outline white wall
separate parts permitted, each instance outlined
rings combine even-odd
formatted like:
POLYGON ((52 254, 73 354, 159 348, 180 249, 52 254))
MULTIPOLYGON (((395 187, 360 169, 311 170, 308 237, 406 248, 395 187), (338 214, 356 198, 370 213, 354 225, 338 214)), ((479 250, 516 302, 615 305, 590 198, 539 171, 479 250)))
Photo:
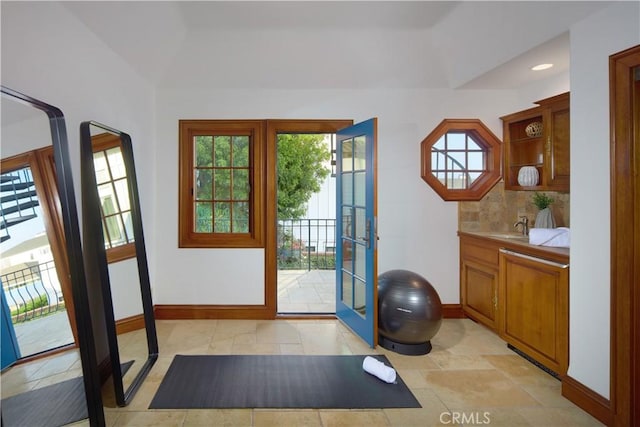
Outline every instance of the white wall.
MULTIPOLYGON (((186 118, 348 118, 360 121, 376 115, 379 119, 379 272, 394 268, 410 268, 431 280, 445 303, 459 303, 457 220, 457 203, 443 201, 421 180, 418 155, 420 142, 442 118, 480 117, 497 135, 502 135, 499 116, 531 106, 531 102, 565 90, 567 76, 516 91, 462 91, 427 89, 402 89, 400 85, 386 84, 379 88, 355 90, 345 87, 323 90, 265 90, 258 87, 245 88, 235 79, 237 89, 209 89, 172 78, 181 70, 171 68, 159 88, 151 87, 59 3, 2 2, 2 84, 60 107, 65 112, 77 193, 79 186, 78 124, 91 118, 130 133, 134 142, 155 304, 263 304, 264 250, 177 249, 177 169, 178 119, 186 118)), ((638 2, 625 2, 611 5, 571 27, 572 169, 571 218, 573 246, 571 250, 571 357, 569 375, 607 398, 609 394, 609 175, 608 56, 640 42, 638 2)), ((368 51, 376 51, 375 38, 360 35, 353 38, 368 51)), ((259 71, 249 55, 239 57, 238 69, 259 71)), ((208 31, 201 31, 199 46, 207 46, 208 31)), ((201 56, 204 65, 216 66, 213 57, 201 56)), ((292 88, 305 88, 304 80, 292 81, 292 88)), ((411 85, 421 84, 420 76, 411 74, 411 85)), ((416 35, 400 32, 397 36, 404 41, 416 35)), ((392 46, 391 34, 385 34, 385 46, 392 46)), ((411 58, 404 50, 392 58, 411 58)), ((421 67, 428 69, 429 60, 420 59, 421 67)), ((339 61, 333 61, 331 71, 335 74, 339 61)), ((130 307, 121 316, 133 314, 130 307)), ((324 38, 312 33, 313 40, 324 38)), ((340 42, 350 35, 342 33, 340 42)))
POLYGON ((158 184, 165 191, 157 195, 158 228, 163 230, 167 244, 158 247, 155 302, 161 304, 262 304, 264 293, 264 254, 263 250, 219 249, 178 249, 177 244, 177 229, 178 119, 199 118, 342 118, 360 121, 376 116, 379 120, 378 147, 379 273, 396 268, 410 269, 426 277, 438 291, 444 303, 459 303, 457 219, 457 203, 443 201, 420 177, 420 141, 444 118, 480 117, 497 135, 501 135, 500 115, 513 111, 516 98, 512 92, 488 91, 414 90, 236 90, 159 88, 157 94, 158 148, 157 152, 158 184))
MULTIPOLYGON (((94 120, 129 133, 133 141, 147 247, 152 260, 155 244, 153 205, 156 189, 154 180, 155 164, 147 160, 154 157, 154 89, 60 4, 49 2, 1 2, 2 36, 2 85, 34 97, 61 109, 65 116, 77 203, 80 210, 79 126, 82 121, 94 120)), ((135 262, 126 261, 110 266, 118 278, 112 282, 122 303, 115 302, 116 319, 141 313, 141 304, 136 305, 132 303, 138 284, 135 262)), ((18 153, 32 148, 3 135, 2 156, 18 153)), ((50 142, 42 141, 34 146, 49 146, 50 142)))
POLYGON ((575 25, 571 30, 571 217, 572 235, 570 289, 570 358, 569 375, 604 397, 609 398, 610 334, 610 175, 609 158, 610 141, 609 124, 609 80, 608 59, 610 55, 640 43, 640 4, 636 2, 626 2, 613 5, 575 25))

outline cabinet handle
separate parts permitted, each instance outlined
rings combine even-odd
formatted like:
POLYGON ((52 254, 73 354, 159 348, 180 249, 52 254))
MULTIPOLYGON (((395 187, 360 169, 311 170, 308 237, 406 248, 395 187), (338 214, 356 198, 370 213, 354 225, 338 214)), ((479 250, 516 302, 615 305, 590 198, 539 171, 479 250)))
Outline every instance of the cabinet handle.
POLYGON ((568 268, 570 264, 563 264, 528 255, 523 254, 502 248, 499 248, 500 252, 506 254, 525 259, 549 265, 563 269, 568 268))

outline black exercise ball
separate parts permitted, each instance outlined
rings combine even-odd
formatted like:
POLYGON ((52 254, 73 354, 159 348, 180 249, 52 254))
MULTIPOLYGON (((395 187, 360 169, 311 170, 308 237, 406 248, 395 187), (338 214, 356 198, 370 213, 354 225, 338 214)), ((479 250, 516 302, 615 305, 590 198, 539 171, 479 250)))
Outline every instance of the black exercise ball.
POLYGON ((378 276, 378 318, 379 344, 383 347, 402 354, 416 355, 429 353, 432 347, 430 341, 439 330, 442 322, 442 305, 439 296, 431 284, 419 274, 406 270, 397 269, 386 272, 378 276))

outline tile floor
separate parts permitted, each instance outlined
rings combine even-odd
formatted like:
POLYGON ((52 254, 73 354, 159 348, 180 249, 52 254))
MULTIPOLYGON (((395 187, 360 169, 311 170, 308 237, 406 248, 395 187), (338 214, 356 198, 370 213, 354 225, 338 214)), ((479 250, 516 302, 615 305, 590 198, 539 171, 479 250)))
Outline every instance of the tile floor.
POLYGON ((279 313, 313 313, 318 314, 335 313, 336 300, 335 297, 335 286, 336 274, 335 270, 278 270, 278 297, 277 305, 279 313))
MULTIPOLYGON (((161 356, 130 405, 124 408, 113 407, 109 386, 105 386, 105 415, 108 426, 424 426, 444 425, 539 426, 600 426, 599 422, 560 395, 560 382, 510 351, 495 334, 467 319, 445 319, 437 335, 432 339, 433 351, 426 356, 404 356, 379 348, 371 350, 336 320, 181 320, 157 322, 161 356), (175 354, 385 354, 424 407, 417 409, 351 410, 274 410, 258 409, 222 410, 148 410, 148 406, 175 354)), ((63 380, 80 374, 80 362, 75 352, 68 352, 58 356, 11 368, 1 376, 3 397, 63 380)), ((136 347, 145 347, 142 330, 121 336, 123 345, 134 354, 136 347)), ((89 426, 87 420, 75 424, 89 426)), ((123 360, 128 356, 124 350, 123 360)))

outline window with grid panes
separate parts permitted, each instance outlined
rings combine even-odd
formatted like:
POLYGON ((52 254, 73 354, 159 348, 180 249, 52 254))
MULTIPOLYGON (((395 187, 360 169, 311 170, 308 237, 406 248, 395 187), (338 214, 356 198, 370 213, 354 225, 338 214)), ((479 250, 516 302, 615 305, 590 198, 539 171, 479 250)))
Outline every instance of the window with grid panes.
POLYGON ((260 212, 262 185, 263 121, 180 120, 180 212, 179 239, 181 247, 258 247, 262 245, 262 216, 260 212))

